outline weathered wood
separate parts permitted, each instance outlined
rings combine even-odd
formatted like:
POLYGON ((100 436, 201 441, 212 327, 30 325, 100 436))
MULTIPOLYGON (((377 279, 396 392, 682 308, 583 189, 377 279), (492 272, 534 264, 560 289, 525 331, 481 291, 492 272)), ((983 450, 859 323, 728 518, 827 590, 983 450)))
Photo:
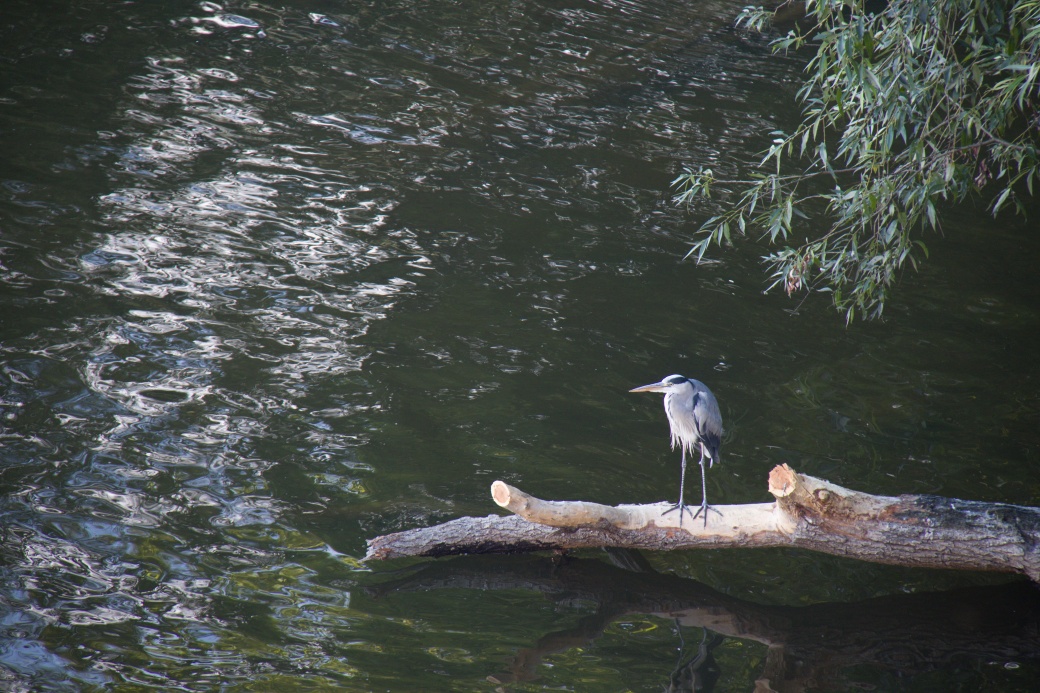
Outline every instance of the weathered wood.
POLYGON ((707 528, 701 520, 694 520, 685 512, 681 526, 678 512, 663 513, 674 506, 668 503, 610 506, 584 501, 548 501, 539 499, 501 481, 495 481, 491 486, 493 500, 500 506, 530 522, 558 528, 595 528, 628 531, 675 530, 690 532, 696 538, 724 539, 738 541, 741 526, 771 527, 773 522, 782 518, 774 516, 774 504, 727 505, 718 507, 719 514, 713 514, 707 528))
MULTIPOLYGON (((652 520, 647 524, 634 529, 625 529, 602 520, 591 525, 578 527, 568 526, 556 527, 530 522, 518 516, 464 517, 431 527, 415 529, 377 537, 369 541, 366 560, 419 556, 434 557, 463 554, 500 553, 517 553, 530 551, 612 547, 651 550, 741 546, 775 546, 775 542, 763 542, 761 537, 750 536, 733 523, 723 524, 727 519, 759 516, 749 523, 754 527, 771 526, 774 504, 757 504, 748 506, 719 506, 722 516, 714 515, 706 530, 698 523, 695 532, 689 531, 690 522, 688 515, 682 530, 668 516, 658 525, 652 520)), ((666 502, 647 506, 600 506, 607 509, 624 511, 634 507, 637 513, 652 518, 670 507, 666 502)), ((586 511, 593 503, 582 503, 586 511)))
POLYGON ((803 548, 873 562, 905 566, 1007 572, 1028 575, 1033 581, 1040 581, 1040 508, 954 499, 928 495, 875 496, 850 490, 794 471, 784 464, 771 472, 769 489, 777 498, 778 511, 791 518, 790 544, 803 548))
POLYGON ((768 490, 777 498, 776 503, 718 506, 706 525, 686 519, 681 523, 677 513, 662 514, 669 504, 607 506, 588 502, 542 501, 497 480, 491 488, 494 501, 518 515, 511 517, 462 518, 432 527, 405 531, 371 539, 366 560, 414 556, 440 556, 468 553, 506 553, 598 547, 613 547, 652 550, 719 548, 796 547, 873 562, 918 567, 947 568, 1018 573, 1040 582, 1040 508, 922 496, 872 496, 797 473, 785 464, 771 471, 768 490))

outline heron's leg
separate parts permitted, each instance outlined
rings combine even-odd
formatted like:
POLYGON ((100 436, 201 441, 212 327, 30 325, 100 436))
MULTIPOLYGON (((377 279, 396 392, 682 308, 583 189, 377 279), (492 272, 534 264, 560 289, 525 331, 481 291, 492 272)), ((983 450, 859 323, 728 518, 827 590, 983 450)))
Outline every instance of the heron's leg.
POLYGON ((721 512, 716 509, 709 506, 706 499, 706 477, 704 447, 701 445, 700 467, 702 480, 702 503, 699 509, 693 515, 693 520, 703 512, 704 516, 704 526, 706 527, 707 522, 708 510, 712 510, 721 516, 721 512))
MULTIPOLYGON (((684 489, 686 466, 686 451, 684 446, 682 450, 681 477, 680 484, 680 496, 679 501, 676 505, 661 513, 664 515, 677 509, 680 511, 680 526, 681 528, 683 517, 683 512, 691 512, 684 502, 684 489)), ((692 515, 690 519, 695 519, 696 515, 692 515)))
MULTIPOLYGON (((680 508, 685 507, 684 498, 684 490, 686 467, 687 464, 686 459, 686 453, 685 448, 682 451, 681 472, 680 487, 680 491, 678 504, 680 508)), ((680 525, 682 518, 681 510, 680 509, 680 525)))

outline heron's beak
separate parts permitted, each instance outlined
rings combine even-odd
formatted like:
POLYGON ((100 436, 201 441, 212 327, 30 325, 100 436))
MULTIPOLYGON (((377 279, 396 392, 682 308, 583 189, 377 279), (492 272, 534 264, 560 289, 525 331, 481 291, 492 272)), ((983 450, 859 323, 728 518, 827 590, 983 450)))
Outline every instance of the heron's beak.
POLYGON ((649 384, 631 389, 629 392, 664 392, 668 387, 662 381, 657 383, 649 384))

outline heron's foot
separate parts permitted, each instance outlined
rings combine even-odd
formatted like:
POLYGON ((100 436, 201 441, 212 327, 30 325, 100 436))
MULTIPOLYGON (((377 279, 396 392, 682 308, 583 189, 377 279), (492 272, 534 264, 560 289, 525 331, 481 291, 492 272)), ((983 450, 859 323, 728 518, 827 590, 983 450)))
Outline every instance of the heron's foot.
MULTIPOLYGON (((698 516, 693 514, 689 506, 681 502, 674 505, 668 509, 662 512, 662 516, 666 515, 671 512, 678 510, 680 511, 680 528, 683 520, 683 514, 684 512, 690 515, 692 521, 694 519, 698 516)), ((698 510, 699 515, 700 510, 698 510)))
POLYGON ((704 521, 705 528, 707 524, 708 512, 709 510, 721 516, 723 514, 715 508, 707 504, 706 499, 697 511, 693 515, 693 519, 695 519, 703 513, 704 521))

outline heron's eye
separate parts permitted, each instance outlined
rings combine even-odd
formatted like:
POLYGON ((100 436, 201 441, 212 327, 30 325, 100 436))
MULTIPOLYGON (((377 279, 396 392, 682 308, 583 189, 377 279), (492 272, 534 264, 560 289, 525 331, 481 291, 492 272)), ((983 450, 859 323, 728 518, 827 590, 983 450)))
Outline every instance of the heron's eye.
POLYGON ((675 376, 665 380, 666 383, 670 385, 674 385, 683 383, 687 381, 687 378, 680 376, 675 376))

